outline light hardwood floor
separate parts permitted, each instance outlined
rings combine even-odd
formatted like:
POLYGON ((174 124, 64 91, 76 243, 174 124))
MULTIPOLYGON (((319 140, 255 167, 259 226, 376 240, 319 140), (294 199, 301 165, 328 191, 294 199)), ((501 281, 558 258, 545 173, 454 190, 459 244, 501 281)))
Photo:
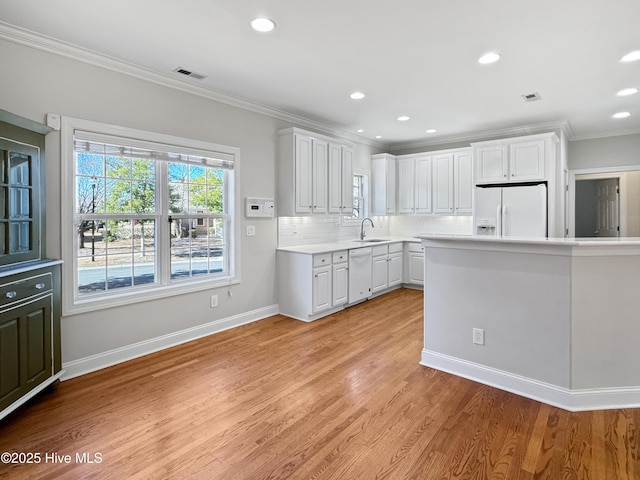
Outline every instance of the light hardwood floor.
POLYGON ((41 464, 0 465, 0 479, 204 479, 237 480, 260 479, 437 479, 570 479, 607 480, 640 479, 640 409, 572 413, 418 365, 422 344, 422 292, 402 289, 309 324, 277 316, 64 382, 55 393, 41 396, 0 423, 0 452, 41 453, 41 464), (45 454, 71 455, 71 463, 46 463, 45 454), (77 463, 75 454, 100 455, 102 463, 77 463))

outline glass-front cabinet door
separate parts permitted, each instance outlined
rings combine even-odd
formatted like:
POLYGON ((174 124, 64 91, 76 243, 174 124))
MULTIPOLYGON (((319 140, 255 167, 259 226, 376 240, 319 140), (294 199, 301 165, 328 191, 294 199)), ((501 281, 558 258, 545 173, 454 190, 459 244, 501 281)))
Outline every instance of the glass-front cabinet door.
POLYGON ((24 144, 0 137, 0 266, 26 261, 41 259, 40 244, 40 223, 39 172, 40 150, 39 146, 24 144))

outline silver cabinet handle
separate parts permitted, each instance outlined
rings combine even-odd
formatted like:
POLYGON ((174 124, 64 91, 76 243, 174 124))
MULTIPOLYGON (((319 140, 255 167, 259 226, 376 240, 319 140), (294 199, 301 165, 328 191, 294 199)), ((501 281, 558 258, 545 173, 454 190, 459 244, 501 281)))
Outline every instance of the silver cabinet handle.
POLYGON ((17 292, 15 291, 10 291, 6 293, 6 298, 7 298, 11 299, 16 297, 17 296, 17 292))
POLYGON ((36 289, 41 290, 45 288, 45 284, 43 283, 37 283, 35 286, 36 289))

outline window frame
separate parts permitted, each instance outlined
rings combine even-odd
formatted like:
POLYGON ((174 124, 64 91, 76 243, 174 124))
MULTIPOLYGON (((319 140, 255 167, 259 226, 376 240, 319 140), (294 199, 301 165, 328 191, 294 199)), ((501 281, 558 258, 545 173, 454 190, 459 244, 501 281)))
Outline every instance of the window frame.
MULTIPOLYGON (((208 142, 68 117, 63 117, 61 129, 61 250, 63 263, 62 268, 62 304, 63 316, 125 305, 240 283, 240 227, 241 223, 240 176, 240 148, 222 145, 208 142), (228 275, 215 277, 203 276, 166 284, 156 284, 131 288, 124 291, 108 290, 104 293, 85 297, 78 297, 77 265, 78 237, 75 232, 76 186, 75 173, 74 134, 76 130, 124 138, 142 146, 147 142, 152 144, 169 145, 185 152, 201 151, 218 153, 234 157, 232 174, 229 174, 225 193, 228 204, 228 214, 231 227, 228 232, 228 275)), ((169 242, 157 238, 157 252, 168 259, 170 254, 169 242)), ((164 185, 157 179, 161 197, 166 199, 168 184, 164 185)), ((156 212, 152 217, 165 214, 156 212)), ((157 269, 160 261, 156 260, 155 264, 157 269)), ((165 270, 161 275, 168 275, 165 270)))
POLYGON ((342 225, 348 226, 351 225, 360 225, 363 219, 369 217, 370 207, 370 172, 365 170, 354 169, 352 173, 352 177, 359 176, 363 177, 362 182, 363 192, 363 213, 362 218, 355 218, 351 216, 349 217, 344 215, 340 217, 342 225))

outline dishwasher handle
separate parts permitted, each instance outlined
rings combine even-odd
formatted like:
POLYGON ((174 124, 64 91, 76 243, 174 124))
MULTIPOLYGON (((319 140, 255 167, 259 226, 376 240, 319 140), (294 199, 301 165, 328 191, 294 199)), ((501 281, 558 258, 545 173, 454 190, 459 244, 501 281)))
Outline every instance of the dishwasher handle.
POLYGON ((367 256, 371 256, 372 255, 372 251, 370 247, 365 247, 367 248, 362 248, 350 250, 349 253, 349 257, 351 258, 367 256))

